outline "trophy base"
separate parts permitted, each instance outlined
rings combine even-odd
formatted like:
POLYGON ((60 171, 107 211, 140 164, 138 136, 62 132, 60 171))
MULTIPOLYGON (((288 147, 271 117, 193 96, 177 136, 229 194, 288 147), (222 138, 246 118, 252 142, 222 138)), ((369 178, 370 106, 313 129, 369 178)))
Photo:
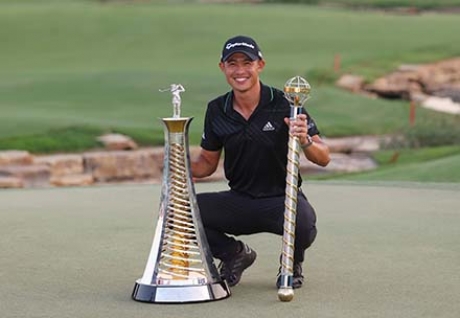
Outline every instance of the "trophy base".
POLYGON ((204 302, 218 300, 226 298, 231 295, 228 285, 225 281, 203 285, 155 285, 143 284, 137 279, 132 294, 132 299, 136 301, 152 303, 183 303, 204 302))

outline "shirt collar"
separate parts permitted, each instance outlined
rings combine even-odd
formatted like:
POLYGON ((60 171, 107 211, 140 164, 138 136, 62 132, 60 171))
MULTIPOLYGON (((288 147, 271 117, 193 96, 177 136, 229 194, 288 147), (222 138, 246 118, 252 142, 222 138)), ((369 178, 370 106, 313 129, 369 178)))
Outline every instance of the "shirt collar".
POLYGON ((261 94, 259 103, 258 107, 261 106, 267 105, 268 104, 272 101, 274 97, 273 90, 271 87, 264 85, 261 81, 261 94))

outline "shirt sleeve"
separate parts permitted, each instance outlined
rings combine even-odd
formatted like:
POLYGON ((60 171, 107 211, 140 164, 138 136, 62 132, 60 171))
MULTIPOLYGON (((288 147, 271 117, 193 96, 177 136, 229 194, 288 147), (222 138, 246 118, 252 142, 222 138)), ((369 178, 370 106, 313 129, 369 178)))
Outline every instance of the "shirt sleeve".
POLYGON ((201 140, 201 147, 206 150, 213 151, 217 151, 222 149, 222 143, 220 139, 215 132, 213 128, 214 116, 212 107, 209 104, 205 116, 204 125, 204 129, 201 140))
POLYGON ((308 118, 308 135, 312 136, 316 135, 320 135, 320 132, 316 124, 316 123, 309 113, 304 109, 306 108, 302 108, 302 113, 306 114, 308 118))

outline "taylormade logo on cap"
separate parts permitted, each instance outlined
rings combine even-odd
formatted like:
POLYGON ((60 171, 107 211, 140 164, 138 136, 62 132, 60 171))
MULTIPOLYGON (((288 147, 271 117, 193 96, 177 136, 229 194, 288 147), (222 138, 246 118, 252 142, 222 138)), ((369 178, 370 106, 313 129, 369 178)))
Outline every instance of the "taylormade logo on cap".
POLYGON ((257 44, 252 38, 245 36, 238 36, 231 38, 225 42, 222 52, 221 57, 221 61, 224 62, 234 53, 242 53, 249 57, 250 59, 254 61, 258 59, 263 59, 260 49, 257 44))
POLYGON ((226 45, 226 49, 228 50, 236 46, 244 46, 254 49, 254 45, 243 42, 238 42, 240 43, 229 43, 226 45))

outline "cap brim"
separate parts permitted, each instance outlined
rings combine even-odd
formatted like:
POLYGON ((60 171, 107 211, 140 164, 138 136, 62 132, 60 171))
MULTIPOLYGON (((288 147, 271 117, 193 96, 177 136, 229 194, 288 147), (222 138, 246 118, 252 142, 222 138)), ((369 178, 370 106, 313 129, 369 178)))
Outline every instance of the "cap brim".
POLYGON ((222 61, 224 62, 228 60, 233 54, 238 53, 242 53, 246 55, 248 57, 253 61, 260 59, 262 59, 257 55, 253 54, 243 50, 235 50, 226 55, 227 56, 222 57, 222 61))

